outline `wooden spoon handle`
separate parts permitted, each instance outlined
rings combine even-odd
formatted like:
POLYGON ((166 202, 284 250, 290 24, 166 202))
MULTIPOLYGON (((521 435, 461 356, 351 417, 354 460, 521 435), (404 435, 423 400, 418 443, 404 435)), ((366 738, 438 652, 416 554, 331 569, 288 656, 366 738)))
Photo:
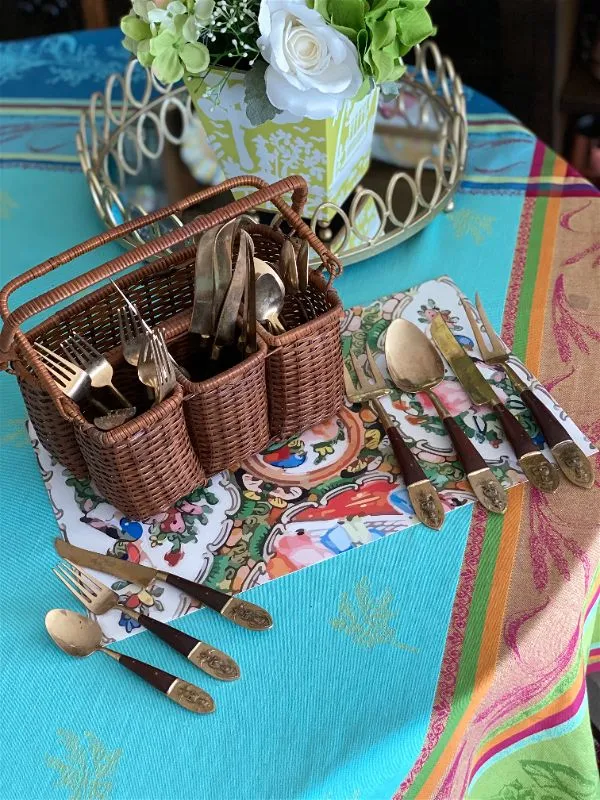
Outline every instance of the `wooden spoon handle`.
POLYGON ((174 702, 187 709, 196 713, 209 713, 215 710, 214 701, 210 695, 198 687, 180 679, 158 668, 121 653, 117 654, 113 651, 109 651, 111 655, 116 655, 120 664, 143 679, 174 702))

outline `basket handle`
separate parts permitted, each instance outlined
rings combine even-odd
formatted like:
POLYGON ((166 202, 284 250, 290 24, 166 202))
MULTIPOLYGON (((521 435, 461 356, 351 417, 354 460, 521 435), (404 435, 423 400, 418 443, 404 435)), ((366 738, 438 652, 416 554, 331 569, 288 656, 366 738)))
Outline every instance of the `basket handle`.
POLYGON ((10 281, 0 292, 0 314, 6 324, 0 334, 0 369, 14 354, 12 350, 13 340, 21 324, 29 318, 121 271, 216 225, 240 215, 268 201, 272 202, 298 231, 306 236, 325 264, 336 274, 339 270, 339 262, 327 249, 299 215, 304 205, 308 191, 306 183, 300 176, 292 176, 269 186, 260 178, 248 177, 231 179, 146 216, 123 224, 112 230, 98 235, 42 263, 10 281), (200 215, 190 223, 141 245, 102 265, 59 286, 24 304, 11 313, 8 307, 8 297, 20 287, 94 249, 158 220, 162 219, 219 193, 243 185, 259 186, 258 191, 205 215, 200 215), (293 191, 292 209, 284 202, 280 195, 293 191))
POLYGON ((9 282, 0 293, 0 313, 5 323, 0 335, 0 370, 8 368, 8 362, 15 358, 14 345, 15 339, 61 414, 69 420, 74 414, 74 404, 62 394, 44 366, 39 356, 19 327, 25 320, 118 273, 125 269, 222 222, 232 219, 268 201, 272 201, 292 226, 308 239, 332 274, 337 274, 341 268, 338 259, 329 252, 299 215, 307 195, 307 183, 299 176, 292 176, 271 185, 257 178, 231 179, 141 219, 125 223, 109 232, 102 233, 44 262, 9 282), (248 184, 261 187, 257 191, 206 215, 200 215, 190 223, 127 252, 27 302, 11 313, 8 308, 8 298, 16 289, 91 250, 116 239, 131 231, 183 209, 201 200, 237 186, 248 184), (294 208, 287 205, 280 196, 292 191, 294 208))

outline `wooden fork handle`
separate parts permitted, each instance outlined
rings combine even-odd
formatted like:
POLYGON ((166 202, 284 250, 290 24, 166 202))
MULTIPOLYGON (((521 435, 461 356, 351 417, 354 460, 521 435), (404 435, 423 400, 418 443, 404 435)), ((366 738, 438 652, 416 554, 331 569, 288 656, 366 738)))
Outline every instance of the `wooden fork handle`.
POLYGON ((214 702, 210 695, 198 687, 180 679, 173 675, 153 666, 123 654, 118 654, 118 660, 120 664, 138 676, 181 706, 197 713, 211 713, 215 707, 214 702))
POLYGON ((394 454, 399 465, 405 482, 407 486, 429 480, 415 456, 411 451, 398 430, 393 424, 386 428, 386 433, 389 438, 394 454))
POLYGON ((221 651, 172 626, 144 614, 139 613, 137 617, 138 621, 147 629, 163 640, 168 645, 183 655, 192 663, 211 676, 221 680, 236 680, 241 674, 235 661, 221 651))
POLYGON ((539 453, 540 449, 531 439, 521 424, 511 412, 499 401, 493 406, 493 410, 498 417, 509 441, 519 459, 524 456, 530 453, 539 453))
POLYGON ((558 444, 573 439, 570 435, 559 421, 542 401, 537 397, 531 389, 526 389, 521 394, 521 398, 534 417, 540 428, 549 447, 552 448, 558 444))

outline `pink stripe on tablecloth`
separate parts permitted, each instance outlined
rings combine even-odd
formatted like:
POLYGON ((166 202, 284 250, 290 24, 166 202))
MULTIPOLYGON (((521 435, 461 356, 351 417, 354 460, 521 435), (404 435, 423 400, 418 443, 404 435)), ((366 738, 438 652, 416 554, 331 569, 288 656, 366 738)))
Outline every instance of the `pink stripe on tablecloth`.
POLYGON ((586 687, 585 680, 583 680, 574 701, 566 707, 552 715, 539 721, 527 728, 507 738, 485 753, 477 763, 471 774, 471 777, 492 757, 499 752, 506 749, 513 744, 537 733, 558 726, 574 716, 579 709, 586 694, 586 687))

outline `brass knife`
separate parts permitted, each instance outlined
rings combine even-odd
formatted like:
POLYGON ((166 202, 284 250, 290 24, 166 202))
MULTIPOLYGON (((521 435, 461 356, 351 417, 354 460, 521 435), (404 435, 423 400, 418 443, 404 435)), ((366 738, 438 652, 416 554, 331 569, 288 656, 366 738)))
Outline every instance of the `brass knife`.
POLYGON ((137 564, 111 556, 99 554, 73 545, 59 538, 55 538, 55 548, 60 556, 82 567, 94 569, 120 578, 145 588, 154 580, 160 580, 182 591, 223 616, 242 627, 254 630, 263 630, 272 627, 273 622, 269 613, 260 606, 227 594, 169 572, 137 564))
POLYGON ((490 405, 497 416, 517 456, 519 465, 532 485, 545 492, 552 493, 557 490, 559 483, 559 473, 555 465, 549 461, 531 439, 514 415, 505 407, 464 349, 457 341, 442 316, 438 314, 431 323, 431 331, 433 339, 455 374, 475 405, 490 405))

